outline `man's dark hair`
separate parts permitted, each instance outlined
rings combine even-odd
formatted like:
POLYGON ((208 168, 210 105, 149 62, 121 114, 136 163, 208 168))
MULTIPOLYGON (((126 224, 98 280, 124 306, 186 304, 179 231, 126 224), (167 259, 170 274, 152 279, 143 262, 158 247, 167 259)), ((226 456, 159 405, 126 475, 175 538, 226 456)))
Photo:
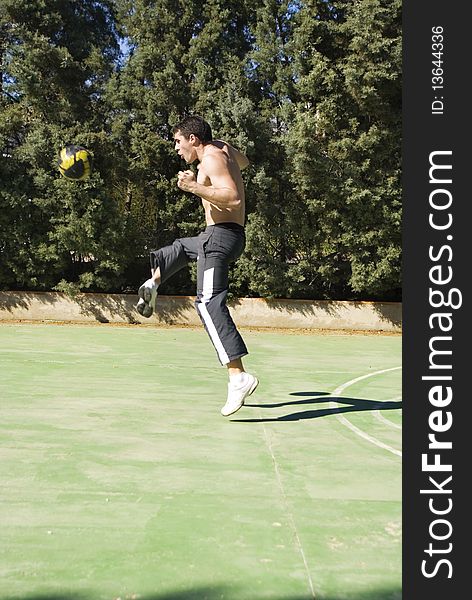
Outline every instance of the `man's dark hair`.
POLYGON ((212 142, 212 131, 210 126, 202 117, 195 115, 187 116, 174 126, 172 132, 175 133, 180 132, 187 140, 192 134, 199 138, 202 143, 212 142))

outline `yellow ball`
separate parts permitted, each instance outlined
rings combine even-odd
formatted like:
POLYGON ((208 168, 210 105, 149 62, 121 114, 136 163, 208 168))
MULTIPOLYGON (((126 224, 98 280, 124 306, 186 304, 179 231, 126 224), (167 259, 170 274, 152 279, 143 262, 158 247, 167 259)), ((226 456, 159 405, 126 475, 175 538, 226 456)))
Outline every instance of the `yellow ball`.
POLYGON ((72 145, 68 145, 60 150, 58 163, 58 167, 61 174, 68 179, 77 181, 86 179, 90 176, 92 168, 92 158, 89 151, 80 146, 72 145))

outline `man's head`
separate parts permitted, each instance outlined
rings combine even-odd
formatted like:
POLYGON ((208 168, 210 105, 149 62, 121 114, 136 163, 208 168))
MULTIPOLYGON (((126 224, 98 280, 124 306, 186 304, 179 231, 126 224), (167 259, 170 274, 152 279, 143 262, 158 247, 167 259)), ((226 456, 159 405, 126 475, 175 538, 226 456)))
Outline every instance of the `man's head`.
POLYGON ((210 125, 202 118, 198 116, 189 116, 180 121, 173 129, 175 148, 179 155, 188 163, 192 163, 198 158, 196 149, 201 145, 212 141, 212 133, 210 125))

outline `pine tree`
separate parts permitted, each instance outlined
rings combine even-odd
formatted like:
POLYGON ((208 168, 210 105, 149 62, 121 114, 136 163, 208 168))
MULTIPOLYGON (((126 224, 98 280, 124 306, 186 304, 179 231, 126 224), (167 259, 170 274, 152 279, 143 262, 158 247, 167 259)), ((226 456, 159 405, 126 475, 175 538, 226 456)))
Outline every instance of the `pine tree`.
MULTIPOLYGON (((109 82, 107 97, 112 109, 111 130, 127 157, 121 186, 129 190, 128 210, 135 225, 141 251, 135 258, 138 272, 146 261, 150 249, 170 243, 177 237, 196 234, 204 226, 201 204, 196 197, 181 192, 176 185, 177 171, 188 167, 178 157, 173 149, 172 128, 185 114, 201 114, 212 126, 215 134, 233 143, 244 151, 253 152, 250 137, 258 138, 253 120, 254 108, 249 97, 248 81, 245 71, 245 58, 251 47, 247 24, 254 12, 247 2, 222 0, 160 0, 152 3, 125 0, 119 2, 121 32, 129 47, 128 55, 122 67, 109 82)), ((183 274, 172 279, 162 291, 192 293, 194 289, 183 274)))
POLYGON ((298 99, 293 125, 287 137, 287 146, 291 164, 291 178, 299 194, 304 217, 300 235, 306 246, 295 270, 303 270, 304 283, 313 282, 314 292, 331 297, 392 297, 400 287, 401 267, 400 260, 401 248, 400 229, 401 207, 400 156, 401 128, 401 2, 381 0, 363 0, 356 2, 346 1, 336 2, 307 2, 297 15, 297 31, 294 40, 298 99))
MULTIPOLYGON (((400 266, 401 3, 397 0, 174 0, 44 1, 40 3, 0 0, 0 45, 2 80, 0 103, 0 177, 0 226, 5 233, 0 240, 0 285, 6 287, 134 290, 149 271, 149 249, 198 232, 204 224, 199 199, 176 188, 176 174, 185 166, 174 153, 171 128, 184 114, 199 113, 211 123, 216 136, 226 139, 247 154, 252 164, 244 172, 247 203, 247 251, 233 268, 232 293, 239 295, 321 298, 398 298, 400 266), (87 182, 76 185, 59 177, 54 163, 58 149, 69 140, 90 148, 94 156, 94 176, 87 182)), ((168 293, 193 293, 184 274, 169 282, 168 293)))
POLYGON ((289 166, 286 153, 285 137, 289 126, 288 114, 296 96, 296 91, 290 46, 294 31, 294 17, 299 7, 298 2, 287 0, 264 0, 257 8, 252 26, 253 34, 252 49, 247 58, 246 72, 250 82, 250 96, 254 106, 253 117, 257 130, 252 133, 256 150, 254 154, 254 162, 248 182, 249 211, 247 231, 247 250, 239 263, 240 272, 245 273, 247 289, 251 295, 268 296, 290 296, 292 283, 287 276, 293 256, 294 232, 296 228, 292 227, 293 204, 297 200, 290 179, 289 166))
POLYGON ((112 2, 87 0, 80 3, 52 0, 36 3, 20 0, 1 0, 2 60, 3 79, 0 124, 0 140, 2 156, 0 199, 2 219, 2 234, 0 285, 33 289, 37 288, 48 289, 69 282, 81 288, 106 289, 119 278, 123 268, 125 236, 117 205, 110 196, 100 175, 101 157, 106 156, 107 140, 104 122, 103 88, 113 69, 118 53, 112 2), (97 157, 95 173, 88 183, 72 183, 60 178, 55 162, 59 150, 67 141, 87 146, 97 157))

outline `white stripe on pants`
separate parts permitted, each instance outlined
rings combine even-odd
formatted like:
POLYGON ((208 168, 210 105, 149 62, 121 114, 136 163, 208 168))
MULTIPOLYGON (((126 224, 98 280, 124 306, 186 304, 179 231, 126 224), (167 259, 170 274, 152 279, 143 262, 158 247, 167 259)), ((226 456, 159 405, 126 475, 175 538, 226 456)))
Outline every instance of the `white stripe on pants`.
POLYGON ((201 301, 198 305, 198 308, 206 326, 209 335, 214 345, 221 363, 224 365, 230 362, 230 360, 218 334, 215 326, 206 306, 212 297, 213 293, 213 288, 214 268, 211 268, 204 271, 203 278, 203 292, 201 301))

